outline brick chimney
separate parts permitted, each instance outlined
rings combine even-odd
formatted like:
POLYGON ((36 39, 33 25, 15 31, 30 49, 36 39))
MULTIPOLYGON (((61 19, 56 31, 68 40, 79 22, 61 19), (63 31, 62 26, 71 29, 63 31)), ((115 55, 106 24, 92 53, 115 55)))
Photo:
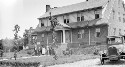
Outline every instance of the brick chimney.
POLYGON ((46 5, 46 12, 47 12, 51 9, 50 5, 46 5))

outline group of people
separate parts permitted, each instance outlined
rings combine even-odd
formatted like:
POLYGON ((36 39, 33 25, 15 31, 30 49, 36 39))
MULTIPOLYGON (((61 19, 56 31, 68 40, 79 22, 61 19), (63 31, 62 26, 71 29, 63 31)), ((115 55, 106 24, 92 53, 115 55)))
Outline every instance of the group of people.
POLYGON ((43 47, 38 47, 36 45, 34 49, 35 55, 39 55, 37 56, 42 55, 55 55, 55 52, 53 48, 51 47, 46 46, 48 47, 41 46, 43 47))

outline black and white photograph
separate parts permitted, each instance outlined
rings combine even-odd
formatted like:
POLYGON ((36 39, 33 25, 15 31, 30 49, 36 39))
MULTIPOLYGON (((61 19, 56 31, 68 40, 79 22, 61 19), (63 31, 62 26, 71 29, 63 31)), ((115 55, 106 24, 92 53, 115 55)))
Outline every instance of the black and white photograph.
POLYGON ((125 0, 0 0, 0 67, 125 67, 125 0))

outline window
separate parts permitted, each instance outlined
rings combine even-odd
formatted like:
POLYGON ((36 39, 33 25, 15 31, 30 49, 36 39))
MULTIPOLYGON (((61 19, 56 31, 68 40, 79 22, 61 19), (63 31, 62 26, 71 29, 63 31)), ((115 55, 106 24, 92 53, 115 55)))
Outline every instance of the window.
POLYGON ((66 21, 68 20, 64 19, 64 23, 68 22, 66 21))
POLYGON ((69 16, 67 15, 65 16, 64 17, 64 23, 69 23, 69 16))
POLYGON ((84 36, 84 30, 78 30, 78 39, 85 37, 84 36))
POLYGON ((101 32, 100 34, 100 28, 96 28, 95 35, 95 37, 100 37, 101 32))
POLYGON ((79 22, 80 21, 80 17, 77 17, 77 21, 79 22))
POLYGON ((84 16, 81 16, 81 21, 84 21, 84 16))
POLYGON ((95 14, 95 19, 98 19, 99 18, 99 14, 95 14))
POLYGON ((121 29, 119 29, 119 35, 121 35, 121 29))
POLYGON ((98 19, 99 17, 100 11, 99 10, 95 10, 95 19, 98 19))
POLYGON ((41 23, 41 27, 44 26, 44 23, 41 23))
POLYGON ((77 21, 79 22, 80 21, 84 21, 84 17, 82 13, 78 13, 77 16, 77 21))
POLYGON ((81 17, 80 19, 81 15, 79 12, 77 15, 77 20, 78 22, 81 21, 81 17))
POLYGON ((114 28, 114 30, 113 34, 115 35, 116 31, 116 28, 114 28))

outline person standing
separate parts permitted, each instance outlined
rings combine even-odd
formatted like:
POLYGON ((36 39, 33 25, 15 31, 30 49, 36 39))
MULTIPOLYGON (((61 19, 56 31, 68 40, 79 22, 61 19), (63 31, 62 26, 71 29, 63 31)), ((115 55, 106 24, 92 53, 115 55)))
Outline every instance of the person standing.
POLYGON ((15 50, 14 55, 15 61, 17 57, 17 50, 15 50))
POLYGON ((38 53, 39 57, 41 54, 41 48, 39 46, 38 53))
POLYGON ((47 44, 46 48, 47 52, 46 52, 48 56, 49 54, 49 46, 47 44))
POLYGON ((45 55, 46 51, 44 46, 42 49, 42 55, 45 55))
POLYGON ((35 52, 35 55, 37 55, 37 47, 36 43, 34 48, 35 52))

